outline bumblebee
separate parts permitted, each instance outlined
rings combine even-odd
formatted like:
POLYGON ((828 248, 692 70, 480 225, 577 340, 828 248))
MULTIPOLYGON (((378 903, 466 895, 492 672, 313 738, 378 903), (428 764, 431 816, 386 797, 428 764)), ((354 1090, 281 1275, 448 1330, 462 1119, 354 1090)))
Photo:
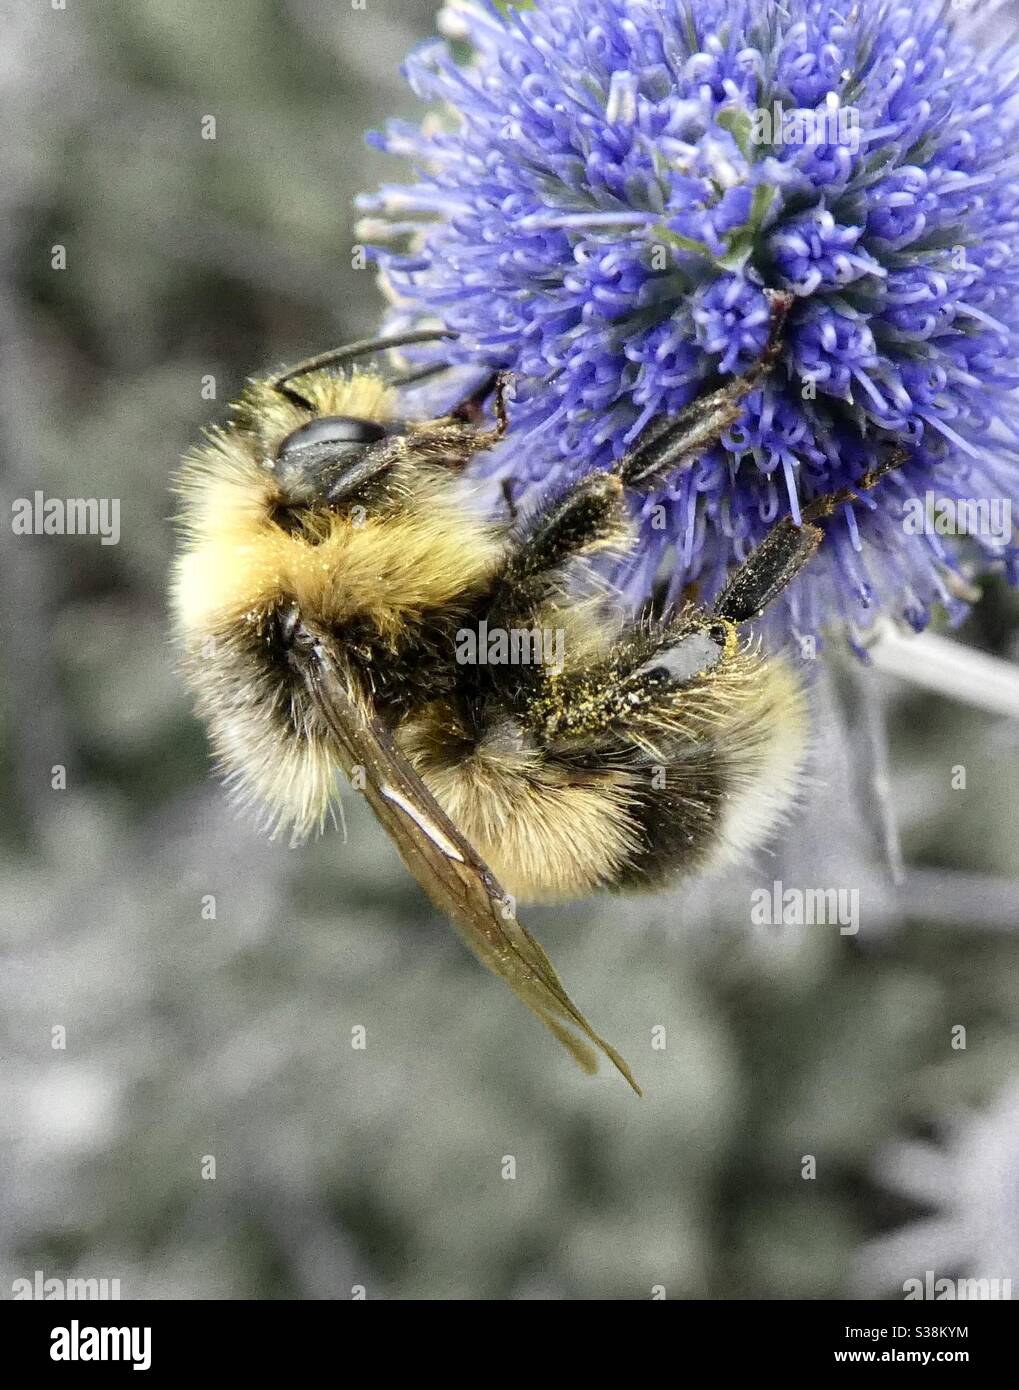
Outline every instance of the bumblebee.
POLYGON ((250 380, 228 422, 186 459, 177 484, 182 541, 172 580, 172 613, 183 665, 220 766, 236 796, 264 807, 272 823, 299 840, 323 826, 335 804, 341 775, 364 794, 422 888, 488 967, 505 980, 588 1072, 601 1051, 640 1093, 631 1071, 570 1000, 544 952, 515 915, 518 902, 570 900, 600 889, 645 890, 741 855, 767 838, 795 800, 807 738, 807 703, 798 676, 782 658, 765 655, 747 628, 817 550, 822 520, 903 461, 899 453, 851 490, 812 502, 798 527, 784 518, 736 571, 715 604, 626 621, 609 593, 576 580, 597 556, 633 547, 626 488, 645 488, 691 463, 719 439, 773 363, 787 300, 774 296, 771 340, 756 369, 652 427, 611 472, 590 474, 523 517, 496 519, 480 510, 466 465, 507 433, 506 378, 491 379, 442 418, 416 422, 399 418, 400 388, 414 377, 388 378, 359 359, 447 334, 422 332, 357 344, 307 360, 279 374, 250 380), (527 659, 463 659, 464 634, 556 633, 559 660, 527 659), (484 424, 488 397, 496 424, 484 424))

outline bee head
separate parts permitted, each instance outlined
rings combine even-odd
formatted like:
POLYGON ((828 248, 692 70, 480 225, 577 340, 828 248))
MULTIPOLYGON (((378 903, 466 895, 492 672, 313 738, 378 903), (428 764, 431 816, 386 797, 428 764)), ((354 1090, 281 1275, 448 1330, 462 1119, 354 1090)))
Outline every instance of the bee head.
POLYGON ((281 376, 252 378, 225 428, 211 431, 204 445, 189 454, 177 482, 184 542, 177 563, 173 597, 176 627, 189 647, 201 646, 209 635, 233 634, 233 650, 248 652, 250 670, 266 671, 286 665, 288 614, 294 605, 303 617, 337 634, 356 626, 392 648, 422 617, 487 580, 503 551, 502 529, 481 519, 460 479, 464 466, 493 435, 455 416, 419 421, 401 419, 399 385, 373 370, 346 363, 349 351, 311 360, 281 376))

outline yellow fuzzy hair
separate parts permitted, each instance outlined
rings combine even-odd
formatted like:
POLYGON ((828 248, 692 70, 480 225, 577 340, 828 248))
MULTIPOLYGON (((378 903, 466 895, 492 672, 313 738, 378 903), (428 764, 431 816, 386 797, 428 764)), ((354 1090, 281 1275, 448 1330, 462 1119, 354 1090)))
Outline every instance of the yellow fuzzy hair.
POLYGON ((299 377, 299 393, 315 408, 310 413, 289 400, 267 379, 257 378, 250 381, 233 409, 234 416, 242 426, 249 423, 258 435, 262 449, 268 458, 274 456, 278 444, 296 428, 315 417, 345 416, 385 423, 393 419, 396 395, 380 374, 373 369, 355 368, 347 376, 322 369, 299 377))
MULTIPOLYGON (((490 865, 501 883, 520 902, 556 902, 582 897, 620 881, 641 847, 641 831, 632 813, 637 796, 647 789, 648 768, 616 766, 597 773, 578 771, 549 759, 512 724, 493 730, 462 757, 463 731, 450 726, 451 712, 439 702, 402 723, 398 735, 400 746, 440 805, 490 865)), ((677 877, 695 870, 724 866, 763 844, 790 810, 800 786, 809 721, 802 686, 790 667, 779 658, 765 659, 752 643, 740 641, 733 627, 721 662, 677 691, 670 706, 658 699, 646 709, 633 707, 626 733, 651 761, 666 765, 671 783, 688 783, 691 801, 698 799, 697 763, 684 767, 683 749, 710 759, 727 789, 707 846, 674 868, 677 877)), ((567 627, 567 675, 611 651, 612 635, 597 618, 597 607, 547 608, 542 620, 567 627)), ((576 738, 579 747, 598 732, 594 719, 576 738)))
POLYGON ((517 741, 511 728, 489 732, 464 758, 451 762, 446 753, 448 730, 443 728, 446 711, 433 707, 403 722, 398 731, 399 745, 441 807, 485 860, 503 887, 520 902, 559 901, 585 896, 611 884, 638 847, 638 835, 627 811, 633 800, 636 779, 626 771, 593 773, 572 772, 548 761, 537 748, 517 741))
MULTIPOLYGON (((358 618, 373 625, 383 640, 395 641, 404 627, 421 615, 483 585, 503 553, 500 535, 470 512, 464 484, 451 473, 418 465, 408 476, 406 500, 398 513, 383 518, 365 516, 359 526, 346 516, 326 511, 313 519, 314 535, 289 534, 271 522, 272 512, 282 499, 270 462, 281 439, 313 416, 280 397, 264 383, 251 383, 236 410, 241 423, 250 409, 260 428, 257 434, 236 428, 211 433, 207 443, 186 459, 176 488, 183 504, 184 547, 176 565, 172 585, 172 604, 178 633, 186 639, 223 632, 252 615, 294 602, 309 617, 329 627, 358 618)), ((348 380, 321 371, 301 380, 301 391, 323 413, 388 419, 392 398, 380 378, 369 372, 357 372, 348 380)))
MULTIPOLYGON (((241 799, 264 803, 277 824, 291 826, 297 839, 321 826, 335 795, 337 764, 329 737, 306 702, 292 699, 251 647, 267 615, 295 604, 306 618, 334 632, 351 622, 366 623, 393 649, 420 618, 483 592, 505 556, 505 533, 472 514, 466 483, 453 472, 420 461, 391 471, 400 506, 354 519, 328 510, 309 512, 293 534, 272 520, 283 500, 272 466, 280 441, 318 413, 386 421, 393 410, 392 394, 375 372, 356 371, 348 377, 318 371, 300 379, 313 413, 287 400, 264 381, 248 385, 232 421, 186 460, 179 481, 184 541, 171 586, 175 626, 218 760, 241 799)), ((700 796, 698 766, 718 773, 726 795, 713 817, 710 840, 676 871, 725 863, 761 843, 793 802, 806 743, 807 715, 802 689, 791 668, 776 659, 766 660, 730 626, 729 640, 719 662, 683 685, 666 705, 659 696, 627 709, 625 730, 642 757, 585 772, 541 753, 542 740, 513 725, 497 726, 478 742, 447 726, 452 715, 441 703, 419 710, 398 727, 398 742, 439 803, 518 901, 576 898, 626 879, 628 867, 640 859, 643 834, 634 807, 647 790, 648 762, 671 765, 695 816, 709 811, 700 796)), ((597 745, 604 717, 575 706, 564 731, 555 688, 560 678, 613 663, 619 631, 596 596, 586 601, 550 599, 533 617, 537 625, 565 631, 566 673, 547 672, 547 693, 531 709, 541 727, 597 745)), ((690 613, 691 622, 711 624, 709 615, 690 613)))
POLYGON ((801 788, 803 767, 809 746, 809 713, 803 685, 789 664, 780 657, 762 658, 750 653, 754 668, 748 679, 740 678, 740 688, 718 735, 719 750, 725 755, 730 789, 719 824, 716 844, 703 867, 716 868, 734 862, 765 843, 788 815, 801 788))
POLYGON ((422 614, 468 597, 485 584, 504 552, 500 533, 473 514, 467 484, 452 471, 420 463, 391 469, 401 505, 384 518, 308 512, 302 531, 290 535, 272 521, 282 496, 271 465, 281 440, 319 413, 385 421, 392 416, 393 397, 380 376, 371 371, 356 371, 348 377, 318 371, 301 378, 300 389, 316 411, 301 410, 263 380, 249 383, 227 429, 210 431, 206 442, 185 460, 177 482, 183 542, 173 572, 170 597, 174 630, 183 650, 183 670, 197 694, 199 712, 207 722, 214 755, 237 801, 265 807, 269 825, 292 828, 295 841, 322 827, 336 796, 337 764, 330 740, 303 701, 281 706, 280 688, 251 654, 251 635, 260 633, 267 614, 296 604, 304 616, 329 629, 354 620, 372 625, 381 641, 394 646, 422 614))
MULTIPOLYGON (((639 835, 628 812, 635 796, 636 778, 624 769, 596 773, 572 771, 547 759, 511 725, 491 730, 466 756, 451 762, 448 751, 462 744, 462 731, 449 727, 449 710, 439 703, 403 722, 398 733, 399 745, 441 807, 490 866, 502 886, 521 903, 564 901, 583 897, 611 885, 639 845, 639 835)), ((617 633, 597 597, 565 606, 547 602, 532 615, 535 627, 563 630, 567 670, 605 658, 617 633)))

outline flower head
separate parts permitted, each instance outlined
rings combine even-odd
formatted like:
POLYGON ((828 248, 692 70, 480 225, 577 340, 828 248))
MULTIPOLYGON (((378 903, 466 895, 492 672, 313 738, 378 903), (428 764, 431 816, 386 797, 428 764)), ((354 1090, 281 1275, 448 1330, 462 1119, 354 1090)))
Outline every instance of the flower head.
POLYGON ((521 491, 556 486, 621 456, 651 421, 670 415, 757 363, 769 337, 769 289, 793 294, 777 362, 718 445, 636 505, 641 517, 641 548, 617 578, 635 603, 664 571, 674 597, 692 580, 706 599, 783 512, 797 517, 808 499, 849 486, 903 444, 909 462, 831 521, 821 554, 789 589, 775 616, 788 630, 805 635, 841 619, 857 628, 882 608, 923 627, 937 602, 958 617, 965 607, 945 579, 968 558, 1019 573, 1011 528, 963 525, 955 542, 928 515, 938 502, 967 519, 990 514, 960 505, 1011 502, 1019 490, 1015 386, 1019 381, 1019 80, 1013 54, 1001 48, 981 57, 954 28, 942 0, 550 0, 506 14, 487 0, 459 0, 445 12, 447 32, 470 43, 471 57, 459 63, 444 43, 420 48, 405 68, 416 94, 437 107, 419 128, 395 122, 377 142, 414 163, 418 180, 363 201, 372 214, 377 258, 400 316, 437 319, 462 336, 444 356, 513 370, 518 382, 510 439, 481 463, 521 491))

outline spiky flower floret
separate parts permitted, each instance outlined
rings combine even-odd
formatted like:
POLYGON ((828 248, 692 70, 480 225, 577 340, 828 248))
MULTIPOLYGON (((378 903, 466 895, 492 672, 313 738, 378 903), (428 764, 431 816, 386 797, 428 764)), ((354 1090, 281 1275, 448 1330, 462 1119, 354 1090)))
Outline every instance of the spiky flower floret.
POLYGON ((968 522, 1019 493, 1015 386, 1019 380, 1019 158, 1015 53, 972 51, 941 0, 549 0, 507 15, 487 0, 459 0, 445 11, 446 32, 471 45, 460 62, 443 42, 418 49, 405 68, 415 93, 436 107, 420 127, 394 122, 377 143, 413 162, 418 180, 363 200, 396 317, 439 320, 462 335, 446 357, 510 367, 518 377, 511 438, 482 464, 521 491, 558 486, 621 455, 651 419, 672 413, 757 361, 768 336, 768 289, 793 292, 779 363, 720 445, 637 505, 643 544, 619 579, 635 603, 664 569, 675 595, 693 579, 706 597, 779 515, 857 480, 900 442, 909 446, 909 463, 833 521, 820 556, 790 589, 776 618, 795 634, 812 633, 841 619, 858 628, 883 608, 923 627, 937 602, 959 617, 965 606, 945 582, 965 554, 1019 577, 1011 529, 978 524, 963 543, 945 538, 961 500, 981 504, 968 522))

